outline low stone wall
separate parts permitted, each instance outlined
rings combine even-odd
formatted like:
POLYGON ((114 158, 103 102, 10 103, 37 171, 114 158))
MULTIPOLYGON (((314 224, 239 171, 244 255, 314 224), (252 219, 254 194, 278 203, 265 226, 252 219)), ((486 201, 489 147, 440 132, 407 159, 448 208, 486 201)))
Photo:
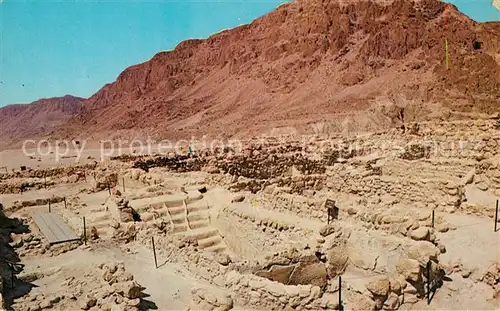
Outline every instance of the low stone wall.
POLYGON ((312 310, 325 309, 338 309, 338 296, 330 295, 324 295, 320 287, 311 285, 300 285, 294 286, 290 285, 286 285, 257 276, 249 274, 241 274, 233 270, 226 274, 225 286, 236 293, 235 301, 239 304, 251 306, 254 308, 264 310, 282 310, 286 308, 298 309, 297 308, 312 310))

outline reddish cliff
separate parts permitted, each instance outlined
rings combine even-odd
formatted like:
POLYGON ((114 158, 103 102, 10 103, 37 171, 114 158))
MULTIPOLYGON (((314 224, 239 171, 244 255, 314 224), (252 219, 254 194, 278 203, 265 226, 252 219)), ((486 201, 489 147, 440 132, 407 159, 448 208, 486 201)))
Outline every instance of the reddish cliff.
POLYGON ((410 1, 406 0, 385 1, 300 0, 281 6, 250 24, 224 31, 204 40, 189 40, 181 43, 172 51, 159 53, 147 62, 127 68, 114 82, 105 86, 85 102, 83 111, 52 136, 60 138, 112 138, 150 135, 159 138, 185 137, 206 135, 247 136, 259 133, 273 127, 288 126, 303 126, 309 122, 321 120, 333 120, 356 129, 369 130, 394 125, 387 113, 394 104, 413 107, 410 119, 447 118, 461 118, 499 110, 500 62, 500 23, 476 23, 461 13, 452 5, 435 0, 410 1), (448 69, 445 63, 445 38, 449 47, 448 69))

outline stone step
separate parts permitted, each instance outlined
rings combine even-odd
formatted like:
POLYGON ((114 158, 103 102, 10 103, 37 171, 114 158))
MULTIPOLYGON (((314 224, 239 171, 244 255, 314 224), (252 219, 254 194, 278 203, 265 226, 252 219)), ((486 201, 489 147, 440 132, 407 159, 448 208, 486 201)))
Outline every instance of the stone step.
POLYGON ((174 207, 168 207, 167 205, 168 211, 172 216, 180 214, 184 214, 186 212, 186 208, 184 206, 174 207))
POLYGON ((184 224, 180 225, 174 225, 173 231, 174 235, 176 233, 186 233, 188 231, 187 224, 184 224))
POLYGON ((162 208, 164 209, 158 209, 153 212, 157 214, 158 214, 159 217, 164 217, 168 215, 168 211, 167 208, 162 208))
POLYGON ((97 228, 97 230, 99 238, 108 238, 112 237, 114 230, 114 229, 108 226, 108 227, 97 228))
POLYGON ((86 224, 89 227, 87 228, 96 227, 97 229, 104 228, 110 228, 110 223, 112 222, 106 221, 100 221, 98 222, 94 222, 86 224))
POLYGON ((176 218, 172 218, 172 223, 173 221, 174 225, 186 224, 187 226, 186 219, 183 217, 178 217, 176 218))
POLYGON ((210 227, 206 227, 208 228, 202 228, 194 229, 186 233, 189 236, 194 238, 198 240, 208 238, 213 236, 218 235, 218 230, 210 227))
POLYGON ((183 207, 184 203, 184 200, 171 200, 173 201, 168 201, 162 202, 169 208, 183 207))
POLYGON ((202 200, 203 199, 203 195, 197 191, 188 191, 188 196, 186 200, 186 204, 187 204, 202 200))
POLYGON ((92 222, 109 221, 111 218, 111 216, 109 212, 104 211, 104 212, 93 213, 90 218, 89 216, 87 219, 88 223, 92 222))
POLYGON ((190 220, 189 225, 192 230, 196 229, 209 227, 209 223, 208 220, 197 220, 195 221, 191 221, 190 220))
POLYGON ((222 252, 226 250, 226 246, 222 243, 220 243, 218 244, 204 248, 203 249, 203 250, 213 252, 222 252))
POLYGON ((187 207, 188 213, 192 213, 200 211, 205 211, 209 209, 210 208, 206 202, 201 202, 199 203, 187 205, 187 207))
POLYGON ((208 219, 208 213, 205 211, 196 211, 198 212, 193 212, 188 214, 187 218, 189 222, 200 220, 204 220, 208 219))
POLYGON ((212 246, 223 243, 222 242, 222 238, 218 235, 216 235, 202 239, 199 239, 198 242, 199 247, 203 249, 212 246))

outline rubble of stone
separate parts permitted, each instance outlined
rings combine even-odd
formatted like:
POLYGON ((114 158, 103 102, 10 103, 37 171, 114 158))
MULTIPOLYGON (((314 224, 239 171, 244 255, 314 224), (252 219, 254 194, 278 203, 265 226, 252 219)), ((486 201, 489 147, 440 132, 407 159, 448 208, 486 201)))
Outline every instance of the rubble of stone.
MULTIPOLYGON (((63 271, 40 268, 39 273, 17 274, 17 281, 40 284, 38 295, 27 294, 12 300, 13 309, 32 309, 135 310, 143 308, 144 286, 146 291, 163 279, 171 286, 164 292, 151 291, 151 298, 160 308, 172 304, 178 309, 201 310, 253 309, 258 310, 339 310, 339 281, 342 287, 342 307, 354 310, 396 310, 419 309, 427 304, 427 285, 435 291, 432 308, 469 307, 467 298, 487 310, 499 296, 499 269, 493 226, 496 199, 500 194, 500 135, 487 121, 410 125, 405 132, 394 130, 351 137, 308 137, 304 142, 290 137, 283 140, 263 137, 246 142, 242 150, 197 150, 192 154, 172 154, 160 156, 131 156, 84 167, 53 170, 40 194, 31 186, 22 195, 13 188, 0 198, 8 203, 5 210, 19 220, 2 229, 2 240, 21 261, 31 265, 39 260, 41 265, 65 260, 63 271), (52 207, 83 240, 50 246, 29 216, 32 211, 45 209, 50 199, 52 207), (63 282, 65 290, 57 295, 43 289, 49 277, 63 282), (77 260, 79 265, 103 262, 103 257, 110 259, 94 271, 67 267, 77 260), (325 201, 335 200, 340 213, 329 220, 325 201), (465 143, 457 150, 452 144, 471 133, 476 141, 465 143), (125 270, 126 266, 140 272, 142 287, 125 270), (157 261, 154 268, 153 242, 157 261), (433 148, 439 142, 441 150, 433 148)), ((3 183, 41 182, 46 178, 35 170, 2 179, 3 183)), ((10 292, 3 283, 4 294, 10 292)))
MULTIPOLYGON (((143 296, 143 292, 144 288, 134 280, 134 276, 125 270, 123 262, 115 262, 113 263, 101 264, 85 274, 85 278, 67 277, 61 285, 67 287, 68 291, 48 297, 41 295, 33 296, 29 293, 21 299, 17 300, 13 307, 20 310, 40 310, 49 309, 84 310, 125 310, 130 311, 139 310, 143 296)), ((58 271, 54 271, 53 274, 61 273, 63 268, 58 271)))

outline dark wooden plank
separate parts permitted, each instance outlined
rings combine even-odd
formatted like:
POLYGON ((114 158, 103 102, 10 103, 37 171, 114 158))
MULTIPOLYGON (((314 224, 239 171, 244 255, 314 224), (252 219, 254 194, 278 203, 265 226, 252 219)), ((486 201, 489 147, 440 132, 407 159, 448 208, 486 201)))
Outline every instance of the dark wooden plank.
POLYGON ((50 244, 51 244, 58 239, 57 238, 50 228, 43 217, 40 213, 33 213, 32 216, 36 224, 42 233, 46 238, 50 244))
POLYGON ((62 240, 65 240, 65 235, 63 231, 54 223, 54 217, 50 216, 54 214, 48 213, 42 213, 40 216, 44 221, 47 225, 47 226, 51 231, 55 237, 55 242, 62 240))
POLYGON ((68 224, 66 224, 62 218, 58 215, 55 215, 58 217, 52 217, 54 218, 53 220, 54 224, 58 226, 61 231, 64 235, 67 241, 68 240, 73 240, 78 239, 78 237, 74 231, 70 228, 68 224))
POLYGON ((77 240, 79 239, 72 229, 65 223, 59 215, 52 213, 33 213, 32 216, 35 222, 44 236, 48 239, 49 244, 53 244, 77 240))

